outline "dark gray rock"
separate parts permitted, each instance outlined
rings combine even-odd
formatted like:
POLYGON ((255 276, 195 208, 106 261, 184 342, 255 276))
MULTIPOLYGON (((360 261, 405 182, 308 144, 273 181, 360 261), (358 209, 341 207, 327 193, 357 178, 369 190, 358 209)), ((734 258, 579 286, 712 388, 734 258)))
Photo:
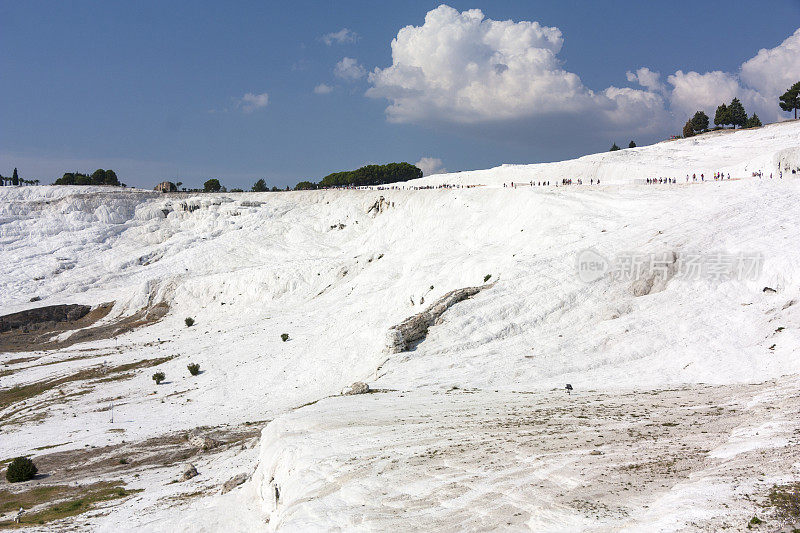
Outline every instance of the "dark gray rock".
POLYGON ((233 477, 224 483, 222 488, 221 493, 224 494, 232 490, 247 481, 249 475, 242 473, 233 477))
POLYGON ((91 307, 86 305, 72 304, 63 304, 61 305, 47 306, 14 313, 8 315, 0 316, 0 332, 3 332, 24 327, 33 327, 50 322, 66 322, 79 320, 85 316, 91 311, 91 307))

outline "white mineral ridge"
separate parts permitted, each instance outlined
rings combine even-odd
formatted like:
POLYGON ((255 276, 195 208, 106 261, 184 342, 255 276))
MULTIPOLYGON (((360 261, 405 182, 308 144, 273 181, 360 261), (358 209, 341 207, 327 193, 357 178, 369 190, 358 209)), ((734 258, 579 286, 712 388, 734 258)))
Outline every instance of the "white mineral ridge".
MULTIPOLYGON (((258 447, 195 461, 201 476, 182 484, 168 484, 180 469, 143 477, 134 485, 148 490, 90 520, 92 530, 213 531, 380 529, 397 523, 374 517, 359 526, 359 506, 371 499, 403 510, 402 489, 427 493, 434 487, 395 472, 391 487, 375 468, 347 468, 346 479, 337 474, 344 457, 404 458, 402 450, 448 435, 447 423, 463 406, 440 401, 436 395, 453 387, 478 391, 466 410, 496 407, 497 395, 530 392, 543 402, 568 382, 581 391, 629 391, 697 384, 731 385, 777 379, 798 380, 800 335, 800 175, 778 169, 800 168, 800 121, 793 121, 748 131, 723 132, 556 163, 520 165, 426 177, 405 185, 480 184, 486 187, 425 190, 349 190, 191 195, 95 187, 0 187, 0 314, 51 304, 116 302, 107 322, 162 301, 170 306, 162 321, 112 339, 81 343, 14 367, 15 373, 1 377, 3 389, 69 373, 103 362, 112 365, 177 354, 159 367, 168 382, 155 387, 148 367, 131 379, 100 384, 68 404, 52 404, 42 421, 2 428, 0 458, 36 453, 35 447, 62 444, 48 452, 133 441, 197 427, 270 419, 258 447), (589 247, 609 258, 620 252, 763 254, 762 270, 752 279, 670 279, 661 291, 635 297, 630 283, 604 279, 584 284, 576 275, 576 255, 589 247), (489 274, 494 285, 449 309, 412 351, 385 354, 386 332, 454 289, 482 285, 489 274), (207 496, 175 508, 165 498, 198 480, 217 488, 235 474, 254 474, 252 480, 222 496, 210 488, 207 496), (408 411, 409 418, 428 411, 435 423, 422 432, 398 424, 395 431, 372 431, 371 425, 408 411), (503 188, 503 182, 600 178, 601 186, 503 188), (328 399, 356 381, 366 382, 376 393, 328 399), (644 185, 638 180, 662 176, 677 177, 677 185, 644 185), (188 363, 199 362, 204 373, 191 378, 185 368, 188 363), (99 360, 74 357, 90 347, 103 355, 99 360), (706 174, 705 183, 685 183, 685 174, 706 174), (367 211, 381 195, 387 202, 380 213, 367 211), (718 170, 733 178, 719 183, 709 179, 718 170), (276 504, 273 484, 283 485, 284 494, 276 504), (109 397, 114 400, 114 426, 109 423, 109 397)), ((409 528, 448 530, 449 522, 478 529, 505 525, 457 520, 468 509, 482 514, 481 494, 504 493, 514 473, 476 463, 474 502, 432 496, 430 507, 409 528)), ((743 429, 712 453, 722 461, 754 449, 786 446, 778 428, 743 429)), ((542 505, 523 526, 541 530, 579 530, 594 527, 579 516, 542 505)), ((626 525, 635 529, 657 519, 643 507, 626 525)), ((0 363, 29 355, 0 352, 0 363)), ((705 490, 699 485, 679 489, 686 494, 705 490)), ((527 468, 519 480, 539 475, 527 468)))

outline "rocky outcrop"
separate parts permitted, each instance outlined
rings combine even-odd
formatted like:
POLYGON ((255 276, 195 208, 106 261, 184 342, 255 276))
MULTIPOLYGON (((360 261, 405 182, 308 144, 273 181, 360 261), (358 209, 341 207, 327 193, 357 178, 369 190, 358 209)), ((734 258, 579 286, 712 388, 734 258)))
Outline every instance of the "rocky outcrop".
POLYGON ((249 475, 242 473, 233 477, 224 483, 222 487, 221 493, 224 494, 232 490, 247 481, 249 475))
POLYGON ((652 262, 650 270, 646 272, 639 278, 632 283, 630 288, 633 296, 638 297, 656 293, 664 290, 669 282, 675 275, 677 269, 678 255, 674 252, 670 252, 652 262))
POLYGON ((382 196, 380 196, 373 205, 368 208, 367 214, 371 214, 374 216, 382 212, 389 207, 394 205, 388 201, 382 196))
POLYGON ((388 331, 384 352, 391 354, 406 351, 410 344, 424 339, 430 326, 440 323, 441 317, 447 309, 460 302, 473 296, 490 285, 475 287, 470 287, 454 290, 444 295, 424 311, 408 318, 388 331))
POLYGON ((63 304, 32 309, 3 316, 0 316, 0 332, 10 331, 10 330, 35 326, 46 323, 59 322, 69 322, 78 320, 90 313, 91 307, 86 305, 72 304, 63 304))
POLYGON ((351 386, 347 388, 343 391, 343 395, 351 395, 364 394, 370 392, 370 388, 367 383, 362 382, 354 382, 351 386))
POLYGON ((189 444, 202 450, 206 451, 219 446, 221 443, 215 439, 209 436, 204 434, 198 428, 190 432, 187 437, 189 444))
POLYGON ((186 481, 198 475, 196 468, 193 464, 185 464, 180 480, 181 481, 186 481))

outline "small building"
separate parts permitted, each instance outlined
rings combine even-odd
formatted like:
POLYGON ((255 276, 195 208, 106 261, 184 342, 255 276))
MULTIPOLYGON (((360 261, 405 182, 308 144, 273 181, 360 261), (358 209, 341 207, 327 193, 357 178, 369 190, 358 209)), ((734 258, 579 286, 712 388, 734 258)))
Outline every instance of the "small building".
POLYGON ((155 191, 164 192, 162 193, 171 192, 177 192, 177 186, 173 183, 169 181, 165 181, 158 184, 154 189, 155 191))

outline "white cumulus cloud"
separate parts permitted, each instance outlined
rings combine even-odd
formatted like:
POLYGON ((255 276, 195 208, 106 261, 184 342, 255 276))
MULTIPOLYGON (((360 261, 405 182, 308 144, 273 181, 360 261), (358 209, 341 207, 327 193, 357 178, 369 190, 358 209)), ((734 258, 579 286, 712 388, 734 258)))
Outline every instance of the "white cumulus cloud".
POLYGON ((559 28, 544 26, 534 21, 498 21, 486 18, 479 9, 460 12, 445 4, 427 13, 424 25, 403 27, 392 42, 392 64, 384 69, 376 68, 368 77, 372 85, 366 95, 389 100, 386 115, 391 122, 436 122, 468 124, 539 118, 550 120, 556 115, 582 115, 584 120, 600 117, 612 125, 624 122, 635 124, 660 114, 649 107, 663 108, 661 98, 638 89, 624 90, 613 88, 597 93, 583 85, 578 75, 564 70, 559 56, 564 40, 559 28))
MULTIPOLYGON (((717 106, 722 103, 728 103, 735 97, 739 98, 749 113, 757 112, 763 120, 773 121, 785 118, 777 104, 777 98, 800 78, 800 28, 779 45, 771 49, 762 49, 754 57, 742 63, 739 73, 716 71, 700 73, 694 71, 684 72, 680 70, 667 77, 670 89, 658 88, 668 96, 670 109, 678 122, 686 119, 697 110, 703 110, 712 117, 717 106)), ((654 83, 658 83, 658 74, 644 68, 636 70, 636 74, 628 73, 628 81, 636 81, 644 86, 655 90, 654 83)))
POLYGON ((753 88, 769 100, 774 100, 800 79, 800 28, 778 46, 771 49, 762 49, 752 58, 742 64, 740 77, 746 85, 753 88))
POLYGON ((445 168, 444 168, 442 160, 438 158, 423 157, 414 164, 423 172, 423 176, 427 176, 435 174, 447 172, 445 168))
POLYGON ((338 77, 348 81, 354 81, 366 76, 366 70, 356 59, 348 57, 343 57, 343 59, 337 63, 334 69, 334 74, 338 77))
POLYGON ((256 110, 266 107, 269 102, 269 97, 268 93, 255 94, 253 93, 246 93, 245 95, 237 99, 237 107, 246 113, 250 113, 256 110))
POLYGON ((663 78, 660 73, 645 67, 626 72, 626 78, 634 87, 608 87, 597 91, 585 86, 578 75, 565 69, 559 56, 565 39, 558 28, 545 26, 535 21, 492 20, 476 9, 460 12, 444 4, 427 13, 423 25, 403 27, 391 43, 392 63, 384 68, 375 68, 368 76, 371 85, 366 96, 387 100, 386 115, 390 122, 440 125, 472 125, 474 131, 491 132, 519 137, 526 131, 552 131, 553 126, 575 133, 605 136, 614 132, 663 135, 672 132, 699 108, 712 114, 718 105, 738 96, 749 113, 756 112, 765 120, 775 120, 781 116, 776 97, 800 78, 800 29, 774 49, 762 50, 742 65, 740 74, 715 71, 703 73, 678 71, 663 78))
POLYGON ((354 43, 358 38, 358 34, 347 28, 342 28, 341 30, 323 35, 321 38, 324 43, 329 46, 335 44, 354 43))
POLYGON ((331 93, 333 91, 333 87, 329 85, 324 83, 320 83, 319 85, 315 86, 313 92, 316 94, 322 95, 331 93))
POLYGON ((628 82, 636 82, 640 85, 654 92, 663 92, 665 88, 663 84, 660 80, 660 73, 651 71, 648 67, 641 67, 634 72, 628 71, 626 75, 628 82))

